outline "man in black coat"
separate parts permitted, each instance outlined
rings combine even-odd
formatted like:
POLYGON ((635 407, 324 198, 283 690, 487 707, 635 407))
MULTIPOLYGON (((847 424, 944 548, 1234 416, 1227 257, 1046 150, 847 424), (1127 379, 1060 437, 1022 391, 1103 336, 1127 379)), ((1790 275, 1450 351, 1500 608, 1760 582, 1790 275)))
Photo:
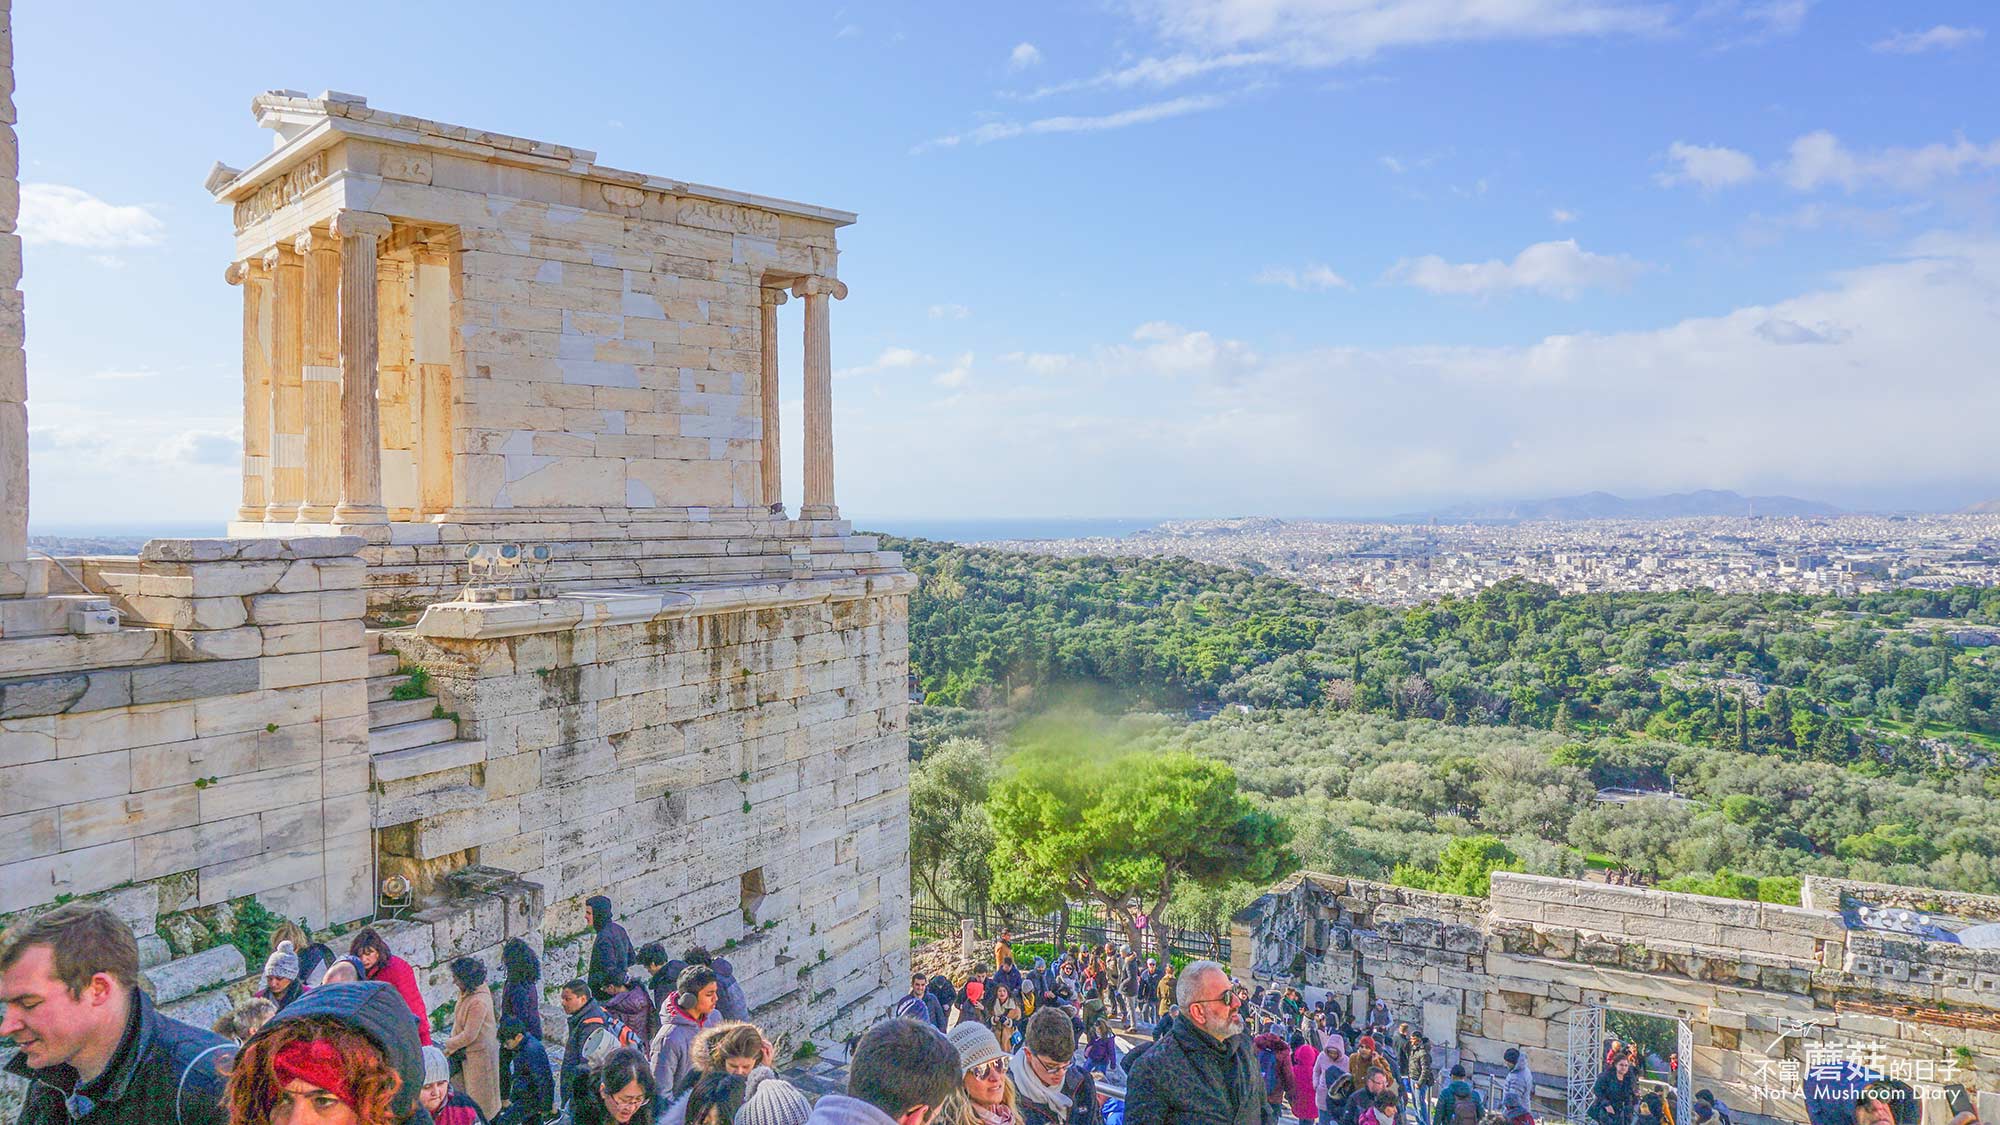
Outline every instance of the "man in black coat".
POLYGON ((613 906, 608 897, 597 895, 586 900, 596 934, 589 960, 588 980, 595 998, 599 1000, 608 999, 610 994, 604 989, 607 982, 625 982, 633 957, 633 948, 625 929, 613 919, 613 906))
POLYGON ((29 1083, 18 1125, 67 1125, 79 1118, 91 1125, 227 1125, 229 1115, 221 1104, 226 1082, 219 1067, 233 1060, 233 1047, 218 1035, 163 1016, 137 984, 140 969, 137 943, 129 927, 109 910, 84 904, 67 904, 10 931, 0 943, 0 1031, 20 1048, 4 1069, 29 1083))
POLYGON ((1245 994, 1230 984, 1226 969, 1211 960, 1190 963, 1176 982, 1176 994, 1182 1014, 1173 1020, 1171 1028, 1129 1066, 1126 1125, 1261 1125, 1265 1090, 1240 1013, 1245 994))

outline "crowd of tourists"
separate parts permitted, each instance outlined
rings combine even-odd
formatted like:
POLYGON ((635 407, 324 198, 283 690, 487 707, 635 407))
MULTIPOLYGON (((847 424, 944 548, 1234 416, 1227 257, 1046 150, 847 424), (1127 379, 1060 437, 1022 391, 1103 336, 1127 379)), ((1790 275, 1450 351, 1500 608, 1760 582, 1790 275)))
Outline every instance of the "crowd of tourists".
POLYGON ((448 1031, 437 1037, 413 968, 371 927, 355 932, 341 955, 289 924, 277 930, 255 995, 203 1030, 163 1015, 141 987, 138 944, 129 926, 104 907, 70 903, 33 918, 0 937, 0 1033, 19 1048, 5 1069, 28 1083, 20 1125, 585 1125, 805 1125, 814 1108, 806 1096, 772 1070, 772 1045, 752 1023, 730 963, 697 947, 671 958, 657 942, 634 950, 608 899, 589 899, 595 934, 584 974, 559 989, 568 1024, 559 1062, 543 1046, 541 963, 529 943, 511 938, 500 952, 505 979, 496 1004, 483 961, 461 956, 447 966, 455 986, 448 1031))
MULTIPOLYGON (((139 950, 132 930, 111 911, 82 903, 59 906, 0 936, 0 1033, 19 1048, 5 1070, 29 1083, 20 1125, 862 1125, 1398 1125, 1534 1125, 1533 1076, 1523 1051, 1510 1048, 1496 1106, 1473 1084, 1463 1063, 1441 1074, 1434 1045, 1377 999, 1359 1022, 1335 1002, 1306 1002, 1296 989, 1251 992, 1212 960, 1185 964, 1117 948, 1070 946, 1022 967, 1007 940, 962 984, 923 974, 849 1051, 846 1092, 813 1100, 773 1071, 773 1043, 752 1023, 729 963, 697 948, 671 958, 658 942, 635 948, 605 899, 590 900, 595 933, 585 972, 558 990, 567 1022, 559 1061, 544 1047, 539 958, 524 941, 504 945, 497 1012, 483 962, 462 956, 448 965, 456 988, 448 1032, 436 1042, 414 970, 370 927, 354 933, 342 955, 289 926, 276 933, 257 993, 205 1031, 165 1016, 139 986, 139 950)), ((1675 1125, 1670 1098, 1640 1083, 1637 1050, 1608 1041, 1589 1114, 1594 1125, 1675 1125)), ((1728 1111, 1706 1089, 1695 1095, 1691 1125, 1732 1125, 1728 1111)))

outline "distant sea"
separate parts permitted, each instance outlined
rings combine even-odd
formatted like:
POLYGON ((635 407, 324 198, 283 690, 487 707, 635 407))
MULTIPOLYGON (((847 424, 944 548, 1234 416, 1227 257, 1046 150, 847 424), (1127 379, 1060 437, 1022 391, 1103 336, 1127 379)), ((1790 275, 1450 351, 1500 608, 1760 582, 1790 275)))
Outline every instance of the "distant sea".
POLYGON ((1021 518, 999 519, 932 519, 922 518, 874 519, 855 517, 852 522, 857 530, 963 543, 1002 540, 1083 538, 1088 537, 1122 537, 1153 528, 1162 522, 1162 518, 1021 518))
POLYGON ((206 538, 224 536, 226 528, 223 522, 102 523, 37 522, 31 522, 28 532, 30 536, 50 536, 68 538, 126 537, 141 538, 206 538))

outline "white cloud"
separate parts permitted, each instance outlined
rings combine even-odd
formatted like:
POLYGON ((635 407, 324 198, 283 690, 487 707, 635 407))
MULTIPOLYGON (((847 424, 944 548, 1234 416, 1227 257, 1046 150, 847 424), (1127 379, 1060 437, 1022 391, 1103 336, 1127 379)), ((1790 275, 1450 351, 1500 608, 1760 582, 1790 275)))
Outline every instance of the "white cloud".
POLYGON ((159 244, 166 228, 162 221, 143 205, 113 205, 79 188, 56 184, 28 183, 21 186, 19 233, 25 243, 63 245, 95 249, 115 249, 159 244))
POLYGON ((1233 364, 1227 384, 1209 381, 1089 384, 1103 357, 1131 358, 1146 346, 1198 335, 1186 327, 1073 353, 1043 376, 1027 353, 1002 359, 1020 370, 913 425, 901 417, 845 416, 844 500, 861 509, 907 502, 909 462, 927 465, 926 489, 965 508, 1007 514, 1079 514, 1145 511, 1298 513, 1408 510, 1407 497, 1427 495, 1553 495, 1592 485, 1641 495, 1701 486, 1798 492, 1927 488, 1940 483, 2000 479, 2000 442, 1934 439, 1939 418, 2000 417, 2000 381, 1991 377, 1991 356, 2000 352, 2000 240, 1953 236, 1921 239, 1887 261, 1836 275, 1789 299, 1635 331, 1549 336, 1520 346, 1323 348, 1252 357, 1233 364))
POLYGON ((148 368, 135 368, 131 369, 111 369, 94 372, 88 378, 99 381, 122 381, 152 379, 158 376, 159 372, 148 368))
POLYGON ((1915 54, 1935 50, 1949 50, 1971 45, 1984 39, 1984 28, 1938 25, 1923 31, 1899 31, 1873 44, 1872 49, 1879 52, 1903 54, 1915 54))
POLYGON ((1009 54, 1008 69, 1017 71, 1031 68, 1040 64, 1043 56, 1040 50, 1030 42, 1023 42, 1016 45, 1009 54))
POLYGON ((1551 209, 1550 216, 1552 221, 1558 224, 1566 224, 1576 221, 1579 216, 1576 212, 1561 208, 1551 209))
POLYGON ((933 376, 932 381, 935 385, 953 389, 961 388, 969 381, 974 358, 973 353, 966 352, 959 355, 950 368, 933 376))
POLYGON ((1258 273, 1252 280, 1259 284, 1281 285, 1294 290, 1352 289, 1351 283, 1324 264, 1310 264, 1300 269, 1285 267, 1268 267, 1258 273))
POLYGON ((854 367, 837 369, 832 373, 835 378, 847 378, 878 374, 922 366, 936 362, 933 358, 914 349, 900 346, 885 347, 873 361, 854 367))
POLYGON ((929 319, 940 320, 962 320, 969 317, 971 311, 966 305, 948 303, 931 305, 928 310, 929 319))
POLYGON ((1208 52, 1270 51, 1300 65, 1324 65, 1366 58, 1384 49, 1481 40, 1534 40, 1650 32, 1665 29, 1670 14, 1665 5, 1624 0, 1409 0, 1139 0, 1135 6, 1163 37, 1208 52))
POLYGON ((1890 148, 1872 152, 1851 151, 1833 133, 1821 130, 1794 140, 1782 172, 1788 184, 1804 192, 1834 183, 1850 192, 1874 182, 1902 190, 1915 190, 1968 171, 2000 167, 2000 139, 1981 145, 1962 138, 1951 144, 1935 143, 1914 149, 1890 148))
POLYGON ((845 39, 858 38, 862 33, 862 29, 859 25, 850 23, 844 25, 838 29, 835 35, 835 39, 845 39))
POLYGON ((1723 146, 1704 146, 1677 141, 1669 146, 1666 156, 1675 166, 1672 171, 1655 175, 1662 187, 1691 182, 1706 191, 1735 185, 1754 178, 1758 172, 1755 160, 1746 153, 1723 146))
POLYGON ((1098 347, 1085 354, 1015 352, 1002 357, 1002 361, 1023 366, 1037 375, 1113 379, 1152 377, 1203 380, 1218 383, 1231 383, 1260 362, 1254 349, 1242 341, 1216 337, 1206 331, 1190 330, 1162 320, 1142 324, 1131 333, 1131 342, 1098 347))
POLYGON ((1389 278, 1435 294, 1485 296, 1512 290, 1525 290, 1571 299, 1587 288, 1622 288, 1648 267, 1623 255, 1601 255, 1581 249, 1574 239, 1542 242, 1525 248, 1511 261, 1491 260, 1475 263, 1451 263, 1435 255, 1400 261, 1387 273, 1389 278))
POLYGON ((1218 108, 1229 100, 1217 94, 1181 97, 1106 114, 1088 116, 1068 115, 1054 116, 1023 122, 1001 121, 984 124, 965 132, 943 136, 917 146, 914 151, 920 152, 935 147, 954 147, 965 141, 980 144, 1032 135, 1093 132, 1124 128, 1218 108))
POLYGON ((1400 175, 1406 171, 1406 167, 1400 159, 1390 155, 1378 156, 1378 162, 1391 173, 1400 175))

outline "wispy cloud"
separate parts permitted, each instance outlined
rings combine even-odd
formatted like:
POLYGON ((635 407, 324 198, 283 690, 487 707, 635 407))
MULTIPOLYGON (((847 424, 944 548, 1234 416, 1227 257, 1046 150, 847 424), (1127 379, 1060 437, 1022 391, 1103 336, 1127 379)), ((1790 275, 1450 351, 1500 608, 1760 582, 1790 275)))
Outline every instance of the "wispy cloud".
POLYGON ((1949 50, 1971 45, 1981 41, 1985 36, 1984 28, 1938 25, 1922 31, 1899 31, 1871 45, 1871 49, 1880 52, 1902 54, 1915 54, 1936 50, 1949 50))
POLYGON ((875 359, 867 363, 853 367, 837 369, 832 373, 835 378, 849 378, 917 367, 936 362, 932 357, 911 348, 899 346, 891 346, 883 349, 875 359))
POLYGON ((1024 41, 1016 45, 1009 54, 1008 65, 1010 70, 1019 71, 1034 67, 1042 63, 1042 53, 1033 43, 1024 41))
POLYGON ((971 310, 963 304, 946 303, 931 305, 928 310, 929 318, 935 320, 963 320, 970 316, 971 310))
POLYGON ((1646 264, 1621 255, 1604 255, 1582 250, 1574 239, 1542 242, 1525 248, 1511 261, 1494 260, 1472 263, 1451 263, 1435 255, 1399 261, 1388 273, 1388 279, 1441 295, 1487 296, 1508 291, 1529 291, 1570 299, 1591 288, 1623 288, 1647 268, 1646 264))
POLYGON ((1795 139, 1782 169, 1786 182, 1798 190, 1805 191, 1835 184, 1850 192, 1874 183, 1902 190, 1920 190, 1938 181, 1971 171, 2000 167, 2000 139, 1981 145, 1961 137, 1951 144, 1935 143, 1918 148, 1895 148, 1858 152, 1847 148, 1833 133, 1821 130, 1795 139))
POLYGON ((136 368, 132 369, 113 369, 94 372, 88 378, 95 381, 126 381, 150 379, 157 377, 159 372, 146 368, 136 368))
POLYGON ((1723 146, 1704 146, 1675 141, 1664 154, 1673 166, 1671 170, 1656 175, 1657 182, 1668 187, 1686 183, 1695 184, 1706 192, 1748 181, 1758 175, 1756 161, 1746 153, 1723 146))
POLYGON ((1006 121, 991 122, 961 133, 949 134, 916 146, 913 152, 921 152, 932 148, 957 146, 963 143, 982 144, 1034 135, 1098 132, 1129 127, 1210 110, 1226 105, 1229 99, 1218 94, 1180 97, 1101 115, 1062 115, 1045 117, 1024 122, 1006 121))
POLYGON ((1551 209, 1550 216, 1551 220, 1558 224, 1567 224, 1577 220, 1578 214, 1571 210, 1560 208, 1551 209))
POLYGON ((973 352, 964 352, 957 357, 950 368, 933 376, 931 381, 938 386, 953 389, 963 388, 970 380, 974 357, 973 352))
POLYGON ((1163 38, 1200 52, 1268 52, 1295 65, 1326 65, 1364 59, 1386 49, 1483 40, 1536 40, 1652 32, 1666 29, 1671 12, 1664 4, 1607 0, 1427 0, 1423 3, 1395 0, 1139 0, 1135 7, 1163 38))
POLYGON ((1314 263, 1299 269, 1287 267, 1268 267, 1258 273, 1252 280, 1258 284, 1279 285, 1297 291, 1311 290, 1352 289, 1351 283, 1324 264, 1314 263))
POLYGON ((18 232, 25 243, 63 245, 95 249, 116 249, 157 245, 162 239, 166 225, 144 205, 113 205, 78 187, 45 183, 22 184, 18 232))

